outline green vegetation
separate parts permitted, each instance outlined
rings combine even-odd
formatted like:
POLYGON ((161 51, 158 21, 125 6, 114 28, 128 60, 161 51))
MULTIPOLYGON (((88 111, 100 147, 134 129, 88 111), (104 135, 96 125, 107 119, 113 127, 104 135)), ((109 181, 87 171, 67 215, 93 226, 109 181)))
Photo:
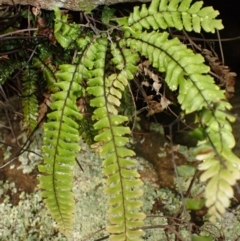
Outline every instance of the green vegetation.
MULTIPOLYGON (((201 162, 198 168, 204 172, 199 179, 206 184, 204 200, 185 199, 186 208, 191 210, 200 209, 205 204, 208 209, 209 220, 213 222, 219 220, 229 206, 233 193, 232 187, 240 176, 240 159, 232 152, 235 142, 230 122, 235 121, 234 117, 226 112, 232 107, 226 100, 224 93, 209 74, 210 67, 206 65, 204 57, 190 49, 177 38, 172 38, 167 29, 172 28, 198 33, 202 30, 213 33, 223 28, 221 21, 215 18, 220 14, 211 7, 202 7, 203 2, 199 1, 192 4, 190 0, 153 0, 150 5, 135 6, 130 16, 116 17, 113 9, 106 7, 102 10, 100 23, 90 22, 91 18, 85 13, 86 23, 80 24, 70 21, 68 15, 58 9, 54 9, 54 35, 48 35, 50 43, 32 44, 36 46, 36 53, 32 60, 16 66, 24 68, 21 78, 22 86, 23 126, 30 137, 43 121, 44 134, 42 147, 43 161, 38 167, 41 174, 39 178, 41 193, 47 208, 56 222, 60 231, 70 240, 73 236, 75 208, 74 195, 72 191, 74 177, 73 172, 78 154, 81 149, 80 141, 83 139, 102 159, 102 173, 105 180, 104 192, 107 196, 107 221, 106 230, 109 235, 109 240, 120 241, 142 240, 145 215, 143 208, 144 184, 137 169, 138 161, 133 158, 135 154, 129 145, 131 130, 128 124, 130 119, 123 107, 130 92, 130 83, 139 71, 139 63, 147 59, 156 73, 164 76, 164 82, 172 92, 177 93, 177 100, 185 114, 194 113, 197 127, 191 134, 199 141, 194 151, 196 159, 201 162), (44 92, 39 99, 39 76, 41 76, 40 89, 44 92), (54 51, 62 51, 63 56, 52 55, 54 51)), ((1 84, 5 83, 15 70, 17 61, 12 63, 0 80, 1 84)), ((185 166, 178 169, 180 176, 187 172, 195 173, 195 168, 185 166)), ((192 236, 191 240, 211 240, 211 238, 203 236, 192 236)), ((19 53, 25 59, 25 51, 19 53)), ((155 82, 155 86, 161 83, 155 82)), ((155 87, 157 93, 159 88, 155 87)))

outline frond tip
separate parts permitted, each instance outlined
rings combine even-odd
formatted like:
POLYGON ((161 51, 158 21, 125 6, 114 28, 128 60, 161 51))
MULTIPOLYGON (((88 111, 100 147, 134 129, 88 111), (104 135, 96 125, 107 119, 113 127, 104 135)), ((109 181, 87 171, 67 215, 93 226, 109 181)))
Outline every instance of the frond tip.
POLYGON ((198 146, 195 150, 196 158, 199 160, 204 160, 199 169, 204 171, 200 178, 202 182, 208 181, 205 192, 206 201, 206 205, 209 209, 210 220, 214 222, 217 219, 221 219, 221 216, 230 205, 230 199, 233 198, 233 190, 232 186, 236 184, 236 181, 240 179, 240 160, 231 150, 235 145, 235 140, 231 131, 232 129, 228 120, 233 121, 236 119, 231 115, 226 113, 226 110, 232 106, 226 102, 220 102, 214 106, 213 110, 204 109, 201 113, 200 116, 202 123, 207 131, 204 135, 207 135, 207 139, 203 141, 199 142, 198 146))

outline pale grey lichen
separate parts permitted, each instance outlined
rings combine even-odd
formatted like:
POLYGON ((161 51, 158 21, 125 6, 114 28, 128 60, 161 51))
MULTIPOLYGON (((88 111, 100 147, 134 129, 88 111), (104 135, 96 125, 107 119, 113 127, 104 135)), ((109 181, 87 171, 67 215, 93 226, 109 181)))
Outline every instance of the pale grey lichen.
MULTIPOLYGON (((42 161, 41 150, 43 142, 42 140, 43 135, 43 131, 40 127, 35 133, 34 135, 34 139, 28 147, 28 149, 21 154, 18 158, 18 159, 21 164, 21 165, 17 168, 22 169, 23 173, 31 173, 35 168, 36 170, 37 165, 41 163, 42 161), (27 150, 31 150, 30 152, 27 150)), ((27 141, 27 137, 26 134, 22 137, 24 141, 25 142, 27 141)))
POLYGON ((66 239, 58 232, 57 228, 53 226, 53 221, 51 217, 45 208, 39 193, 38 190, 36 193, 28 194, 22 192, 19 197, 20 198, 19 202, 17 206, 13 206, 10 202, 8 194, 9 191, 16 192, 14 183, 2 182, 1 180, 0 185, 2 188, 1 196, 0 211, 1 216, 0 221, 0 240, 3 241, 30 241, 47 240, 51 240, 50 238, 54 237, 53 241, 66 241, 66 239))
POLYGON ((211 223, 206 220, 201 228, 201 235, 209 235, 209 234, 216 238, 216 240, 219 240, 224 237, 224 241, 239 241, 240 239, 240 227, 239 223, 240 215, 240 208, 238 207, 236 211, 232 211, 228 210, 222 217, 222 220, 217 222, 214 224, 211 223))
MULTIPOLYGON (((101 172, 101 165, 102 161, 99 156, 92 152, 86 144, 81 143, 82 150, 77 157, 84 170, 83 172, 76 164, 73 193, 74 191, 76 206, 76 212, 74 220, 74 232, 72 240, 77 241, 84 241, 82 240, 92 241, 104 236, 109 235, 105 232, 107 209, 107 198, 104 192, 104 179, 101 172)), ((41 240, 62 241, 66 241, 66 238, 58 232, 56 224, 49 214, 43 203, 39 190, 31 194, 21 193, 20 200, 17 206, 13 206, 7 193, 12 192, 18 192, 14 183, 0 182, 1 189, 0 190, 0 212, 1 216, 0 221, 0 241, 37 241, 41 240)), ((169 216, 173 216, 179 209, 182 203, 181 199, 168 189, 160 189, 155 183, 151 183, 151 180, 145 180, 143 202, 144 203, 143 210, 148 216, 145 221, 145 226, 162 225, 167 225, 169 221, 163 213, 159 211, 152 213, 153 204, 160 199, 169 216)), ((240 216, 239 210, 232 214, 224 217, 223 222, 216 224, 215 233, 216 237, 219 237, 222 225, 224 224, 224 234, 227 241, 231 241, 240 234, 240 228, 237 220, 240 216)), ((157 227, 153 229, 144 229, 144 241, 168 241, 163 228, 157 227)), ((190 234, 186 225, 179 225, 178 232, 185 241, 190 240, 190 234)), ((139 159, 139 164, 138 169, 142 171, 150 170, 152 167, 148 162, 139 159), (146 165, 150 165, 149 169, 146 165)), ((214 230, 212 225, 206 222, 202 229, 202 234, 207 235, 214 230)), ((168 232, 170 240, 174 240, 174 233, 168 232)))
POLYGON ((106 226, 107 200, 106 196, 104 193, 104 180, 102 176, 101 169, 101 165, 102 161, 97 154, 93 153, 89 147, 85 144, 81 142, 81 147, 82 149, 78 156, 78 160, 82 167, 84 171, 82 171, 77 165, 75 171, 74 192, 76 203, 76 211, 74 227, 75 232, 74 237, 78 240, 82 240, 92 235, 92 237, 86 240, 94 240, 97 238, 107 235, 107 233, 101 230, 106 226), (93 235, 96 231, 97 235, 93 235))

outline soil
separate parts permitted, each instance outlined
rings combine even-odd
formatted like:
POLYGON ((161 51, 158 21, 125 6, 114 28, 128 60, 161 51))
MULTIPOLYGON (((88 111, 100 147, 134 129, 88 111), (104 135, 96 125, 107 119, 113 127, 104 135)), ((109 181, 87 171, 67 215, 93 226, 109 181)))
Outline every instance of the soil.
MULTIPOLYGON (((9 183, 14 182, 18 192, 14 193, 9 191, 4 195, 9 195, 11 203, 14 205, 18 205, 20 192, 33 193, 38 183, 36 173, 27 174, 22 172, 22 169, 18 169, 21 163, 16 159, 4 168, 0 168, 0 179, 4 182, 8 181, 9 183)), ((18 155, 19 153, 21 143, 14 141, 16 137, 17 137, 21 134, 19 124, 19 120, 14 120, 15 117, 7 109, 10 119, 11 117, 11 124, 3 120, 5 116, 0 111, 2 124, 3 122, 5 126, 0 126, 0 131, 1 135, 0 136, 1 144, 4 143, 4 147, 0 149, 0 167, 7 163, 18 155), (12 149, 11 156, 6 160, 4 160, 4 153, 5 149, 8 145, 16 147, 12 149)), ((0 199, 0 203, 5 198, 0 199)))
POLYGON ((174 165, 179 166, 177 165, 182 165, 187 163, 185 156, 175 150, 171 150, 171 147, 168 145, 164 145, 166 144, 166 140, 165 136, 159 133, 155 132, 134 132, 134 137, 135 141, 134 145, 134 149, 137 155, 137 156, 141 156, 152 164, 156 173, 158 177, 158 183, 160 187, 165 188, 169 188, 173 190, 175 187, 175 181, 176 173, 175 175, 174 165))

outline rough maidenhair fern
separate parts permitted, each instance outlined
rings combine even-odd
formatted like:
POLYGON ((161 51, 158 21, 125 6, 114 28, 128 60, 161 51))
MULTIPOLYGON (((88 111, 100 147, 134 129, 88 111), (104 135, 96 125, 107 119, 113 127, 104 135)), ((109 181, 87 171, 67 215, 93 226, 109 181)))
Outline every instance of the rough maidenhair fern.
POLYGON ((42 150, 43 150, 44 165, 39 165, 39 171, 46 174, 39 177, 40 185, 39 185, 43 190, 42 195, 45 199, 45 203, 54 219, 57 221, 59 229, 68 237, 71 237, 73 225, 74 200, 72 191, 73 169, 75 163, 76 153, 80 151, 79 143, 78 120, 82 120, 82 115, 80 114, 76 105, 76 100, 77 96, 81 96, 81 86, 82 74, 77 71, 77 66, 71 66, 71 68, 67 65, 61 65, 59 71, 55 74, 59 81, 54 85, 60 90, 52 95, 53 102, 49 105, 52 112, 47 115, 48 119, 48 122, 44 124, 44 142, 42 150))
POLYGON ((109 195, 108 225, 107 230, 110 234, 110 240, 141 240, 143 221, 145 216, 141 211, 142 182, 136 169, 137 162, 132 158, 134 152, 128 148, 130 129, 124 123, 129 119, 125 116, 118 113, 123 93, 137 70, 137 65, 140 60, 140 56, 147 58, 158 71, 165 73, 165 81, 171 90, 178 90, 178 100, 185 113, 195 112, 197 122, 199 126, 196 130, 199 140, 196 150, 196 156, 198 160, 204 160, 199 168, 205 171, 201 177, 202 182, 208 180, 205 196, 211 220, 219 217, 229 205, 229 200, 233 195, 232 187, 240 175, 240 160, 232 153, 231 149, 235 143, 229 120, 233 121, 233 117, 224 113, 232 106, 224 100, 224 92, 216 86, 213 79, 208 75, 209 67, 205 66, 203 57, 189 49, 176 38, 169 40, 169 34, 161 30, 170 27, 191 31, 200 32, 201 28, 210 33, 222 28, 221 21, 214 18, 219 14, 210 7, 202 8, 203 2, 196 2, 191 5, 191 0, 153 0, 148 8, 144 4, 141 9, 136 6, 129 18, 125 17, 117 20, 121 32, 108 32, 97 35, 90 29, 80 29, 75 23, 67 24, 67 15, 61 15, 60 10, 55 8, 55 22, 54 33, 57 40, 64 48, 75 48, 78 53, 74 60, 74 64, 63 64, 55 74, 57 79, 52 96, 53 101, 50 105, 51 111, 48 115, 48 121, 44 126, 44 165, 39 165, 39 170, 43 173, 39 179, 47 207, 57 222, 61 231, 67 236, 71 237, 74 206, 73 194, 71 193, 73 176, 72 169, 75 163, 76 154, 79 150, 79 139, 83 132, 86 139, 90 139, 90 133, 82 128, 86 123, 84 113, 81 114, 77 106, 78 98, 88 98, 93 109, 92 116, 96 145, 99 153, 103 158, 103 174, 106 178, 106 187, 105 192, 109 195), (107 61, 115 68, 108 68, 107 61))
POLYGON ((96 56, 95 62, 92 72, 98 75, 88 80, 88 85, 87 92, 95 96, 90 102, 92 106, 97 107, 93 114, 93 118, 98 121, 93 125, 95 129, 99 130, 99 134, 95 136, 95 139, 101 146, 99 154, 105 158, 103 165, 103 174, 107 176, 105 192, 109 195, 109 203, 108 219, 110 224, 107 228, 107 231, 112 234, 109 240, 139 240, 143 231, 136 229, 143 225, 144 214, 138 211, 142 204, 139 198, 143 193, 139 187, 143 184, 136 170, 137 161, 128 158, 136 154, 125 146, 129 142, 129 138, 124 136, 131 133, 129 127, 123 126, 123 123, 129 119, 125 116, 119 115, 116 107, 121 105, 122 92, 130 79, 134 78, 132 72, 136 71, 135 64, 139 57, 128 49, 121 49, 111 42, 111 52, 113 56, 112 60, 119 71, 108 76, 104 70, 106 62, 106 54, 108 43, 107 38, 101 38, 96 40, 92 57, 96 56), (128 59, 127 65, 124 63, 128 59))
POLYGON ((196 112, 197 120, 199 127, 195 132, 199 138, 198 146, 195 151, 197 159, 204 161, 200 168, 202 170, 206 170, 201 177, 202 182, 210 179, 207 185, 205 194, 206 200, 206 205, 209 209, 210 220, 214 221, 216 218, 220 218, 230 203, 229 199, 233 197, 233 190, 231 186, 235 184, 240 175, 240 159, 233 154, 231 149, 235 146, 235 141, 229 121, 235 121, 231 115, 226 114, 226 110, 230 109, 231 105, 225 101, 224 92, 216 86, 212 77, 207 74, 211 69, 204 64, 204 58, 200 55, 194 53, 184 45, 176 38, 169 40, 168 33, 155 31, 160 28, 174 27, 180 30, 184 28, 189 31, 200 32, 201 28, 208 32, 212 32, 223 27, 220 20, 214 19, 219 13, 211 7, 200 8, 204 2, 196 2, 190 6, 191 0, 176 1, 159 0, 153 0, 149 8, 144 5, 140 10, 136 6, 130 17, 118 20, 125 32, 127 46, 137 51, 151 61, 152 65, 160 71, 166 73, 165 80, 171 90, 179 90, 178 100, 185 113, 189 113, 196 112), (155 29, 150 32, 143 32, 144 29, 155 29))

